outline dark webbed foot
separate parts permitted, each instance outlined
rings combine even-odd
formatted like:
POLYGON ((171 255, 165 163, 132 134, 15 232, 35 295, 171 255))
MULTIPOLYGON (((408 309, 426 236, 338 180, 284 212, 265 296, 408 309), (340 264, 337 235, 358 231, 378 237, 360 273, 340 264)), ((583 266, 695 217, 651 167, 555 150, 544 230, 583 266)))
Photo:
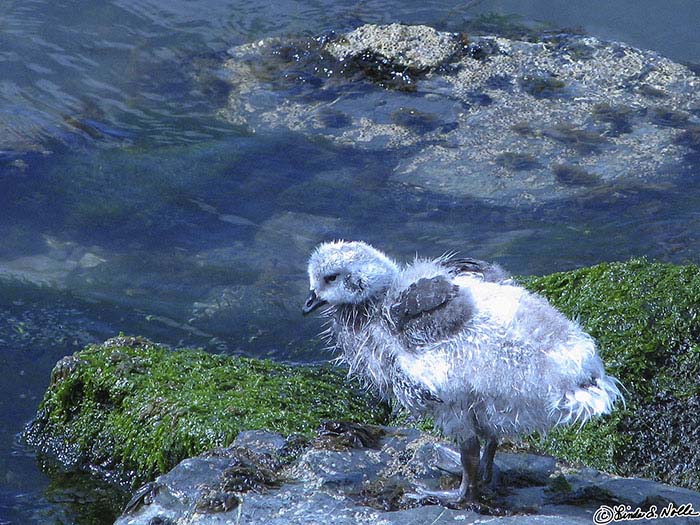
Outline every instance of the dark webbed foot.
POLYGON ((462 478, 459 489, 450 490, 433 490, 417 486, 415 493, 407 493, 406 497, 428 503, 437 503, 450 507, 465 508, 465 506, 481 506, 478 502, 481 494, 480 487, 481 483, 492 488, 497 484, 499 476, 499 468, 493 464, 498 442, 495 437, 487 440, 482 453, 479 458, 480 446, 478 438, 473 438, 461 444, 459 452, 454 451, 451 447, 444 445, 437 445, 436 448, 439 453, 438 468, 451 472, 461 470, 462 478))
POLYGON ((459 509, 469 508, 479 504, 468 495, 463 495, 459 489, 449 490, 431 490, 416 486, 415 493, 405 493, 404 496, 409 499, 415 500, 422 505, 439 505, 450 508, 459 509))
MULTIPOLYGON (((479 476, 482 482, 486 485, 494 488, 498 481, 500 472, 498 468, 494 463, 494 459, 498 444, 498 440, 495 437, 487 440, 482 452, 479 467, 479 476)), ((460 453, 450 446, 445 444, 438 443, 434 445, 438 455, 435 465, 438 469, 455 474, 462 474, 463 472, 460 453)))
POLYGON ((462 507, 466 505, 478 502, 479 496, 479 466, 480 462, 479 458, 480 446, 478 438, 474 437, 469 439, 460 445, 460 461, 462 469, 462 479, 459 488, 454 490, 431 490, 420 487, 416 487, 416 494, 406 494, 407 497, 423 501, 433 499, 443 505, 450 507, 462 507))

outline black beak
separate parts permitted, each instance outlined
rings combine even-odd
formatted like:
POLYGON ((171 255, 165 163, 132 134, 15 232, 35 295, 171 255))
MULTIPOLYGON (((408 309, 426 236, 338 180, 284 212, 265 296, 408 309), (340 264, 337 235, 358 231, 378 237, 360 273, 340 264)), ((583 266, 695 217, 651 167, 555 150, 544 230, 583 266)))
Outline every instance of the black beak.
POLYGON ((303 315, 307 315, 315 310, 320 307, 326 304, 326 301, 320 300, 317 296, 314 290, 311 290, 308 296, 302 309, 303 315))

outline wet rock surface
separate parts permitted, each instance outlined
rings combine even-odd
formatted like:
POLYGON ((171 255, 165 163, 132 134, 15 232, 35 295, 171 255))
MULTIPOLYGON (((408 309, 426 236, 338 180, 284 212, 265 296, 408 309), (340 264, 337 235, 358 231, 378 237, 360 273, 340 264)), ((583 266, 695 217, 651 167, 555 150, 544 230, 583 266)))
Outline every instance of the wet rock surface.
POLYGON ((652 188, 661 181, 673 181, 687 170, 696 149, 693 137, 699 123, 700 79, 689 69, 652 52, 580 35, 548 34, 535 43, 497 37, 438 32, 430 27, 393 24, 385 26, 365 25, 345 34, 293 41, 270 40, 234 47, 224 69, 232 88, 227 106, 220 116, 253 132, 290 130, 350 147, 398 154, 389 181, 396 186, 406 185, 457 198, 473 198, 494 204, 520 207, 577 197, 595 198, 620 188, 652 188))
POLYGON ((458 51, 460 42, 459 35, 437 31, 431 27, 420 25, 410 26, 399 24, 391 24, 386 26, 364 25, 338 38, 333 39, 325 45, 325 49, 340 62, 362 59, 366 62, 373 61, 385 61, 386 69, 398 71, 402 69, 418 72, 431 70, 443 64, 458 51))
MULTIPOLYGON (((497 488, 487 491, 481 507, 445 508, 428 500, 418 501, 407 496, 418 485, 431 488, 450 487, 458 483, 458 466, 447 462, 437 439, 414 429, 354 425, 332 422, 322 428, 317 438, 308 443, 269 432, 247 431, 240 433, 231 446, 185 460, 172 470, 138 490, 116 523, 120 525, 202 523, 333 524, 376 523, 388 524, 451 523, 479 523, 486 520, 505 523, 591 523, 594 513, 602 506, 648 510, 655 504, 659 516, 663 508, 690 504, 696 509, 700 508, 700 494, 642 479, 614 477, 589 468, 577 469, 558 462, 553 457, 501 452, 495 456, 501 479, 497 488)), ((675 523, 693 523, 690 517, 677 517, 675 523)), ((660 520, 642 520, 641 523, 664 522, 660 520)))

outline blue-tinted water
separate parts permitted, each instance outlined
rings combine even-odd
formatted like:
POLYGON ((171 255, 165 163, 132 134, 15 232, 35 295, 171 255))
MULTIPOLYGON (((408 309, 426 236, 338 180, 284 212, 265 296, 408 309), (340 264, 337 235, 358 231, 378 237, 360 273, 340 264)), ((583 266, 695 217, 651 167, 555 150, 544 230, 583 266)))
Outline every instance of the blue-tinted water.
POLYGON ((74 496, 65 477, 50 479, 39 471, 33 454, 17 444, 16 435, 35 412, 55 361, 90 342, 101 341, 123 330, 174 345, 199 345, 215 351, 273 357, 294 362, 327 359, 312 337, 319 325, 298 319, 305 286, 305 256, 318 241, 338 237, 367 239, 399 258, 455 250, 500 262, 514 273, 541 273, 639 255, 676 262, 700 260, 700 193, 696 158, 679 184, 606 196, 596 201, 556 203, 528 210, 458 200, 391 183, 385 175, 398 163, 397 153, 363 151, 305 138, 292 132, 253 134, 216 117, 225 105, 229 89, 219 73, 228 47, 272 36, 294 36, 346 30, 368 22, 428 23, 445 30, 460 30, 465 21, 479 13, 496 11, 559 27, 580 27, 590 34, 656 50, 679 62, 700 63, 700 3, 678 0, 663 6, 649 0, 586 1, 568 5, 548 0, 477 2, 359 2, 151 1, 3 2, 0 20, 0 379, 0 523, 109 523, 109 496, 74 496), (415 231, 416 221, 431 225, 415 231))

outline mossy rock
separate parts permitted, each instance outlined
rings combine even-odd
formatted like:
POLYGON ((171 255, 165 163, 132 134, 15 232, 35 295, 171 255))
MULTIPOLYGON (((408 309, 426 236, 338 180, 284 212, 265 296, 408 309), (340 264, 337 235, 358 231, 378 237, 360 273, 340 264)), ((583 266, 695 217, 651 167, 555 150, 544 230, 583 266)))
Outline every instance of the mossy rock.
POLYGON ((700 411, 687 408, 700 405, 700 383, 697 379, 700 372, 700 267, 692 265, 684 266, 649 262, 643 258, 621 263, 604 263, 592 267, 521 280, 529 289, 545 296, 568 316, 577 320, 597 341, 608 372, 618 378, 625 388, 626 407, 618 406, 611 416, 590 422, 579 433, 578 428, 559 429, 549 434, 542 442, 533 439, 534 444, 559 457, 623 475, 641 475, 697 489, 700 485, 700 411))
POLYGON ((324 367, 290 366, 269 361, 211 354, 195 350, 171 350, 144 339, 119 336, 99 345, 90 346, 58 362, 52 374, 51 382, 35 419, 25 431, 24 438, 45 453, 73 467, 102 472, 124 482, 141 483, 169 470, 183 459, 216 447, 229 445, 241 430, 261 429, 287 434, 298 433, 310 436, 325 419, 386 423, 388 416, 387 407, 348 386, 341 370, 324 367))

